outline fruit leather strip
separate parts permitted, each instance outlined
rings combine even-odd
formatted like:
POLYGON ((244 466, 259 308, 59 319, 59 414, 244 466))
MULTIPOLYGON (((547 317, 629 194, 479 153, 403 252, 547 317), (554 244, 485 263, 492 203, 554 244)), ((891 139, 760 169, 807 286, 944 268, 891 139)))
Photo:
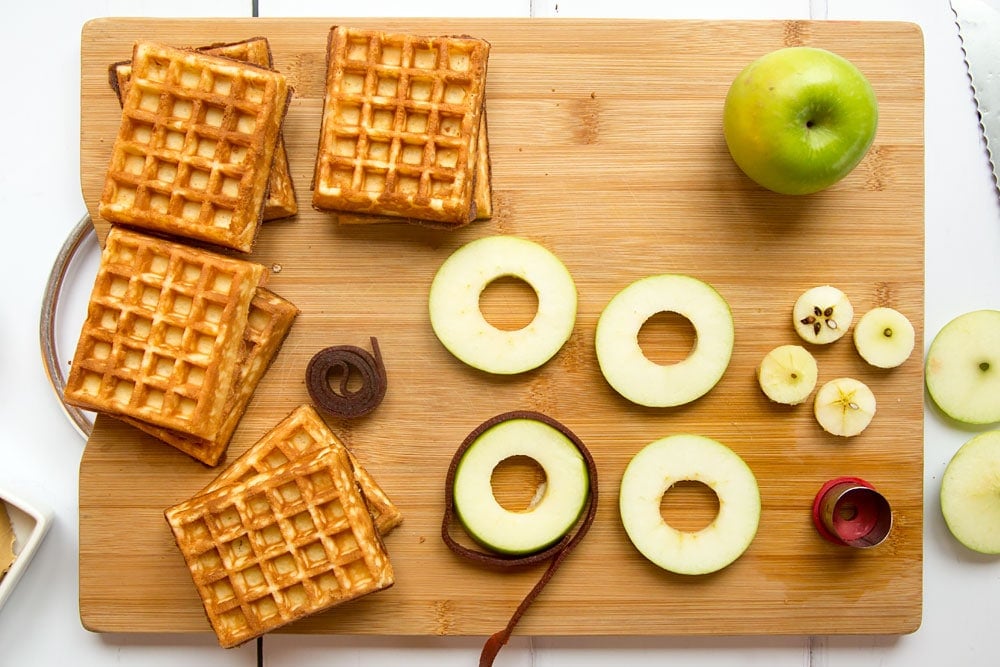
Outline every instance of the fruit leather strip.
POLYGON ((376 337, 370 338, 374 354, 357 346, 344 345, 328 347, 315 354, 306 368, 306 383, 309 394, 318 407, 335 416, 349 418, 359 417, 369 413, 381 403, 387 388, 387 375, 376 337), (347 386, 352 371, 361 377, 361 386, 352 392, 347 386), (330 374, 335 371, 341 375, 338 391, 330 385, 330 374))
POLYGON ((525 567, 551 559, 547 568, 539 580, 517 607, 504 629, 493 634, 487 639, 480 656, 479 667, 490 667, 501 649, 507 642, 520 618, 552 577, 559 566, 590 529, 596 514, 598 493, 597 470, 593 457, 585 445, 569 428, 547 415, 531 411, 514 411, 498 415, 486 421, 468 435, 453 456, 445 479, 445 507, 441 532, 443 541, 456 554, 486 566, 498 569, 525 567), (504 556, 468 548, 456 542, 449 532, 454 518, 454 502, 452 490, 457 466, 466 450, 487 430, 500 423, 512 419, 529 419, 542 422, 556 429, 566 436, 579 450, 587 467, 589 480, 589 493, 587 511, 576 527, 555 544, 539 552, 519 557, 504 556))

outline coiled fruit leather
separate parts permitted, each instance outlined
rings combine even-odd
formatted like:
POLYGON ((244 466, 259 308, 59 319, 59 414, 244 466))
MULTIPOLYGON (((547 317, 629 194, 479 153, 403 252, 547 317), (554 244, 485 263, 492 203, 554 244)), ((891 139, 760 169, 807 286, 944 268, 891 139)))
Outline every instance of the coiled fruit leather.
POLYGON ((487 567, 500 570, 527 567, 549 560, 549 564, 539 580, 522 600, 503 629, 495 633, 488 638, 482 650, 479 663, 480 667, 490 667, 501 649, 508 641, 519 620, 552 577, 559 566, 589 531, 597 510, 598 489, 596 465, 590 452, 579 438, 563 424, 544 414, 531 411, 513 411, 498 415, 484 422, 468 435, 453 456, 445 479, 445 509, 442 524, 442 540, 456 554, 487 567), (458 464, 466 450, 487 430, 500 423, 512 419, 529 419, 542 422, 556 429, 566 436, 581 453, 588 471, 589 489, 586 512, 574 528, 555 544, 541 551, 523 556, 512 557, 473 549, 458 543, 451 535, 450 529, 455 517, 453 491, 454 478, 458 464))
POLYGON ((306 369, 306 385, 313 402, 321 409, 337 417, 354 418, 368 414, 380 404, 387 390, 387 375, 376 337, 370 337, 373 353, 357 346, 343 345, 327 347, 313 356, 306 369), (360 378, 361 386, 354 390, 349 389, 348 384, 352 373, 360 378), (337 374, 341 378, 336 391, 331 385, 331 374, 337 374))

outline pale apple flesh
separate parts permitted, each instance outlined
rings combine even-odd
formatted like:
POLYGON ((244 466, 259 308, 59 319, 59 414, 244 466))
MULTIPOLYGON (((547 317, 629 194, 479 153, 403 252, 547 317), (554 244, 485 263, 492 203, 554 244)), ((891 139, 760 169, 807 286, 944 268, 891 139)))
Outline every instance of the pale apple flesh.
POLYGON ((727 446, 710 438, 691 434, 678 434, 650 443, 637 453, 629 463, 622 477, 619 498, 620 515, 628 537, 640 553, 659 567, 678 574, 694 575, 711 573, 728 566, 743 555, 755 537, 759 524, 761 505, 758 483, 752 471, 742 458, 727 446), (673 484, 682 481, 697 481, 705 484, 717 494, 719 506, 718 514, 709 525, 699 531, 682 531, 668 524, 661 514, 660 506, 663 496, 673 484))
POLYGON ((878 105, 874 90, 865 75, 848 60, 827 50, 810 47, 787 47, 764 55, 750 64, 734 79, 724 103, 723 126, 727 146, 736 164, 753 180, 762 186, 778 193, 796 195, 818 192, 841 180, 858 165, 874 141, 878 119, 878 105))
POLYGON ((456 515, 468 534, 480 544, 495 552, 512 555, 534 553, 552 545, 572 529, 581 515, 589 498, 590 480, 586 463, 580 451, 567 436, 552 426, 532 419, 511 419, 494 425, 480 435, 462 456, 456 468, 452 490, 456 515), (534 460, 544 470, 545 480, 527 510, 516 511, 505 508, 494 495, 490 476, 503 460, 524 455, 534 460))
POLYGON ((828 381, 817 391, 814 400, 814 415, 817 421, 824 430, 833 435, 843 437, 853 437, 858 435, 868 427, 876 414, 877 405, 875 396, 869 387, 862 382, 853 378, 843 377, 828 381))
POLYGON ((925 367, 925 380, 929 395, 942 412, 958 421, 974 424, 988 424, 1000 421, 1000 310, 977 310, 958 316, 941 328, 929 347, 925 367))
POLYGON ((940 493, 941 510, 948 528, 958 541, 974 551, 989 554, 1000 554, 1000 431, 989 431, 976 436, 962 446, 949 463, 942 478, 940 493))
POLYGON ((899 366, 909 358, 915 346, 915 330, 910 320, 897 310, 887 307, 876 307, 864 314, 855 326, 853 338, 858 353, 867 363, 879 368, 894 368, 899 366))
POLYGON ((571 336, 576 317, 577 295, 574 281, 565 266, 551 251, 530 240, 508 236, 492 236, 475 240, 458 249, 441 265, 432 282, 428 300, 429 315, 433 330, 440 341, 453 355, 470 366, 494 374, 516 374, 537 368, 553 357, 571 336), (531 322, 523 328, 512 331, 499 329, 486 320, 480 308, 480 298, 483 291, 492 281, 505 277, 513 277, 524 281, 535 291, 538 302, 537 312, 531 322))
POLYGON ((790 405, 796 405, 805 401, 814 389, 818 378, 818 365, 811 352, 798 345, 781 345, 768 352, 762 360, 757 369, 758 384, 766 396, 774 402, 790 405))
POLYGON ((621 290, 605 307, 598 321, 595 337, 595 346, 600 369, 610 386, 629 401, 648 407, 672 407, 688 403, 706 394, 721 380, 731 359, 735 333, 731 309, 719 292, 706 283, 694 277, 677 274, 659 274, 640 279, 621 290), (674 364, 663 365, 655 363, 646 357, 638 341, 638 333, 645 322, 660 312, 676 313, 689 320, 695 329, 696 341, 694 349, 688 357, 674 364))

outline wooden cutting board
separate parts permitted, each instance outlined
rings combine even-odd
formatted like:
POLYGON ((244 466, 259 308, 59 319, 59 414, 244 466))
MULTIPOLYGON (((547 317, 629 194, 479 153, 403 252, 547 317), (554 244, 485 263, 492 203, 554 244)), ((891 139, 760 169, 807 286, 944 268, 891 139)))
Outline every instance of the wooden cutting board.
MULTIPOLYGON (((414 19, 351 20, 357 25, 426 33, 469 33, 491 41, 487 97, 496 213, 492 219, 449 233, 400 224, 344 227, 310 207, 310 186, 323 91, 326 37, 333 20, 140 20, 105 19, 87 23, 82 31, 81 166, 84 199, 94 217, 120 109, 105 76, 108 64, 129 57, 132 40, 142 37, 188 46, 266 35, 279 68, 296 88, 284 132, 302 213, 296 219, 265 224, 252 257, 272 269, 269 285, 303 310, 277 360, 260 385, 229 450, 230 460, 301 403, 308 402, 303 370, 314 352, 333 344, 367 345, 377 335, 388 371, 389 391, 377 411, 358 421, 329 420, 401 508, 406 522, 386 539, 398 579, 392 589, 292 625, 292 632, 412 635, 482 635, 499 630, 543 568, 502 575, 465 562, 446 549, 439 536, 446 467, 466 433, 496 413, 517 409, 540 410, 564 422, 588 444, 598 463, 601 495, 594 528, 522 620, 517 632, 538 635, 594 635, 907 633, 920 625, 922 593, 923 309, 923 44, 918 27, 902 23, 414 19), (855 62, 871 79, 880 101, 880 125, 874 147, 853 174, 825 193, 798 198, 774 195, 750 183, 730 160, 720 130, 722 103, 731 79, 754 57, 796 43, 829 47, 855 62), (464 242, 492 234, 520 235, 544 244, 564 261, 577 283, 580 310, 572 338, 550 364, 516 377, 494 377, 464 366, 437 343, 426 314, 427 290, 439 264, 464 242), (763 506, 759 532, 743 558, 714 575, 695 577, 671 575, 645 561, 626 539, 616 507, 620 477, 631 456, 650 441, 683 431, 715 437, 743 456, 759 480, 763 506), (639 277, 666 272, 688 273, 714 285, 731 304, 736 324, 736 349, 724 378, 709 395, 678 409, 646 409, 629 404, 606 385, 596 363, 593 340, 597 318, 610 297, 639 277), (791 408, 769 404, 755 383, 754 368, 770 347, 797 342, 788 317, 795 298, 809 286, 833 283, 849 294, 859 314, 876 305, 896 306, 917 326, 917 353, 898 370, 877 371, 862 363, 849 339, 816 350, 821 382, 848 374, 869 383, 878 398, 878 414, 869 429, 852 440, 825 435, 807 405, 791 408), (881 491, 893 506, 895 524, 887 542, 865 552, 827 543, 818 535, 809 518, 812 499, 824 482, 839 475, 861 476, 881 491)), ((80 472, 80 608, 84 626, 96 631, 208 631, 199 600, 161 512, 204 486, 217 473, 113 420, 100 418, 85 449, 80 472)), ((664 363, 691 346, 692 333, 678 317, 656 316, 640 336, 649 356, 664 363)), ((481 303, 487 317, 528 317, 533 305, 524 285, 502 284, 488 290, 481 303)), ((692 488, 668 494, 664 510, 679 522, 684 512, 711 513, 710 500, 692 488)))

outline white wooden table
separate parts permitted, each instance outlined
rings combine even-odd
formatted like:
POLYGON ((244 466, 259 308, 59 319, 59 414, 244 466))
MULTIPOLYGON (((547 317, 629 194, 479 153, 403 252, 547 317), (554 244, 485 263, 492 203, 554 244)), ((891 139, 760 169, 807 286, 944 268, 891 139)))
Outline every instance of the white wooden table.
MULTIPOLYGON (((4 284, 0 336, 0 486, 52 508, 56 522, 0 615, 0 665, 255 665, 255 645, 223 652, 211 635, 96 635, 84 630, 79 621, 77 585, 77 473, 84 442, 64 416, 43 370, 38 340, 38 323, 43 291, 59 247, 85 211, 79 185, 79 47, 82 22, 96 16, 250 16, 255 9, 260 16, 433 16, 851 19, 912 21, 920 25, 925 37, 926 111, 926 340, 956 314, 978 308, 1000 306, 1000 206, 979 132, 954 18, 946 0, 776 0, 763 3, 723 0, 652 3, 644 0, 428 0, 419 3, 382 0, 354 3, 311 0, 179 0, 169 3, 88 0, 60 5, 26 1, 6 8, 0 43, 7 68, 3 105, 4 157, 0 180, 6 258, 0 264, 0 284, 4 284)), ((515 637, 499 658, 496 665, 687 665, 850 666, 998 665, 995 620, 1000 614, 1000 560, 972 555, 949 536, 936 501, 941 473, 954 451, 972 435, 943 422, 928 408, 925 419, 925 565, 923 625, 916 633, 900 637, 537 638, 515 637)), ((482 639, 276 635, 265 638, 265 665, 476 665, 482 639)), ((96 248, 86 246, 70 277, 85 288, 68 290, 61 313, 61 349, 71 349, 95 265, 96 248)))

